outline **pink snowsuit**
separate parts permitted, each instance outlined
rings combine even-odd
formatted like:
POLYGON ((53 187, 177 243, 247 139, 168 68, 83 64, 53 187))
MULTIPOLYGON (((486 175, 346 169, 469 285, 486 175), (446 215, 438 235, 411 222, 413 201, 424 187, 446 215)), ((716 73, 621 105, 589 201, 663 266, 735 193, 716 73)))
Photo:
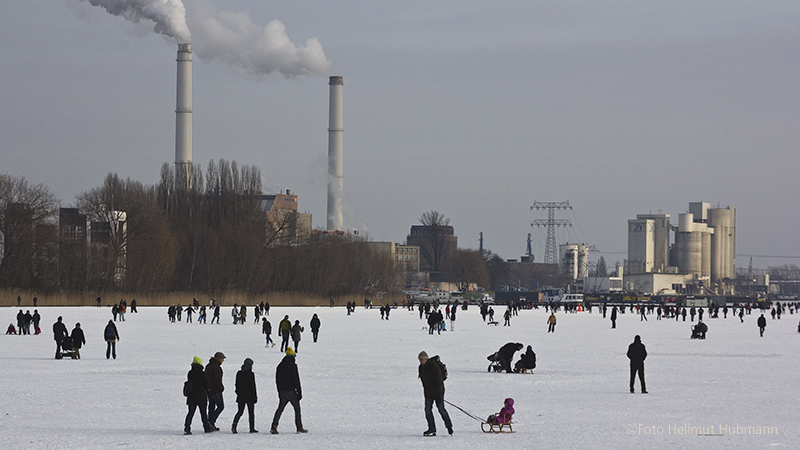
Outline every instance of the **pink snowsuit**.
POLYGON ((513 406, 515 401, 511 398, 507 398, 504 402, 504 406, 501 410, 496 416, 498 424, 507 424, 511 422, 513 414, 515 413, 513 406))

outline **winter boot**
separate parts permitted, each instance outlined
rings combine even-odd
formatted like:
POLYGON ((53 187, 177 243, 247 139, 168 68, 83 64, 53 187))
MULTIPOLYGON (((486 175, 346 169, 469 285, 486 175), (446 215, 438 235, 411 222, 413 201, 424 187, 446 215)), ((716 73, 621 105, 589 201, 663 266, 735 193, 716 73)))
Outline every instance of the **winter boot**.
POLYGON ((249 431, 251 433, 258 433, 258 430, 254 429, 256 428, 251 427, 249 431))
POLYGON ((274 434, 279 434, 277 429, 276 427, 272 427, 270 431, 271 434, 276 435, 274 434))
POLYGON ((233 434, 237 434, 237 427, 238 423, 237 422, 233 422, 232 424, 231 431, 233 434))
POLYGON ((308 433, 308 430, 303 428, 298 428, 297 431, 297 433, 308 433))
POLYGON ((434 430, 428 430, 423 433, 423 436, 436 436, 436 431, 434 430))

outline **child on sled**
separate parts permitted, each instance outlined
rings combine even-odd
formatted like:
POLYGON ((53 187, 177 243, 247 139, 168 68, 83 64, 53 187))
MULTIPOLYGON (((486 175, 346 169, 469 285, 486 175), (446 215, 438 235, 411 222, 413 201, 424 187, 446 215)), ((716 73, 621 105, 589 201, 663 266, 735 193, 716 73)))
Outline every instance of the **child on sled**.
POLYGON ((490 415, 487 419, 487 423, 494 425, 498 424, 503 425, 511 423, 512 417, 515 412, 514 407, 513 409, 514 401, 512 398, 506 398, 504 402, 504 406, 498 414, 494 414, 490 415))

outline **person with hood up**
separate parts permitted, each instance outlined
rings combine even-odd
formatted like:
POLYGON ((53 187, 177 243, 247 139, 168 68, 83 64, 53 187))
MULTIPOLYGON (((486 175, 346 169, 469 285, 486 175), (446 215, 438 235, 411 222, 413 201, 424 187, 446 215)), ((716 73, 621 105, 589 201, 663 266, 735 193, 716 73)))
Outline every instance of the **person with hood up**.
POLYGON ((630 361, 630 392, 634 394, 634 383, 637 372, 640 382, 642 394, 647 394, 647 393, 644 375, 644 361, 647 356, 646 348, 642 342, 640 336, 636 335, 632 344, 630 344, 627 352, 627 356, 630 361))
POLYGON ((524 369, 534 369, 536 366, 536 355, 532 349, 531 345, 528 345, 525 353, 521 357, 519 361, 515 365, 515 372, 520 372, 524 369))
POLYGON ((249 433, 256 433, 259 431, 254 428, 255 419, 254 418, 254 406, 257 401, 257 393, 254 373, 252 372, 253 360, 246 357, 240 371, 236 373, 235 390, 237 397, 238 410, 234 417, 231 430, 233 434, 237 434, 237 428, 238 422, 243 414, 246 405, 248 409, 249 427, 249 433))
POLYGON ((203 372, 203 360, 197 356, 194 356, 191 366, 191 370, 187 374, 187 382, 191 384, 191 389, 186 396, 187 398, 186 403, 188 407, 188 411, 185 419, 184 430, 184 435, 191 435, 191 424, 196 410, 199 409, 204 430, 207 434, 213 431, 209 424, 206 412, 207 398, 207 392, 210 386, 207 375, 203 372))
POLYGON ((318 335, 320 326, 320 319, 319 319, 317 314, 314 314, 310 322, 310 327, 312 332, 313 340, 316 343, 318 339, 318 335))
POLYGON ((291 403, 295 412, 295 424, 297 433, 307 433, 308 431, 303 427, 301 414, 300 401, 302 398, 302 390, 299 377, 298 368, 296 364, 296 352, 289 346, 286 350, 286 355, 278 365, 276 371, 276 383, 279 399, 279 405, 275 412, 271 426, 270 434, 278 434, 278 426, 280 418, 288 402, 291 403))
POLYGON ((86 344, 84 332, 82 331, 80 323, 76 323, 75 327, 71 333, 71 338, 73 342, 73 351, 76 359, 81 359, 80 350, 82 346, 86 344))
POLYGON ((487 423, 494 424, 498 424, 505 425, 511 423, 515 411, 513 407, 515 401, 511 398, 506 398, 504 401, 504 406, 498 414, 490 415, 487 419, 487 423))
POLYGON ((296 320, 294 325, 291 330, 292 339, 294 343, 294 350, 297 351, 299 346, 299 342, 301 341, 301 334, 304 330, 304 327, 301 326, 299 320, 296 320))

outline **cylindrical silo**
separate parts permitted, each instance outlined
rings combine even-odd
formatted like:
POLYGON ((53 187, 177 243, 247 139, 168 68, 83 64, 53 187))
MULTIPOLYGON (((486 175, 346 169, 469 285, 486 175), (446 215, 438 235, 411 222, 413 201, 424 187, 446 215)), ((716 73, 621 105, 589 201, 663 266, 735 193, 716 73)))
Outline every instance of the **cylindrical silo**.
POLYGON ((700 275, 703 277, 710 277, 711 273, 711 244, 712 234, 708 231, 710 230, 706 230, 701 233, 701 268, 700 275))
POLYGON ((329 111, 328 174, 327 226, 327 231, 343 231, 343 207, 342 203, 343 187, 343 76, 331 76, 329 80, 330 92, 329 111))
POLYGON ((708 212, 708 226, 714 229, 714 233, 711 239, 711 273, 712 281, 720 281, 727 278, 735 278, 735 257, 732 245, 732 211, 729 209, 710 209, 708 212))
POLYGON ((175 181, 177 189, 188 189, 191 183, 192 159, 192 61, 191 44, 178 44, 177 63, 176 116, 175 155, 175 181))
POLYGON ((581 280, 589 276, 588 269, 588 263, 589 265, 588 257, 589 249, 588 245, 583 244, 578 246, 577 276, 576 279, 581 280))

